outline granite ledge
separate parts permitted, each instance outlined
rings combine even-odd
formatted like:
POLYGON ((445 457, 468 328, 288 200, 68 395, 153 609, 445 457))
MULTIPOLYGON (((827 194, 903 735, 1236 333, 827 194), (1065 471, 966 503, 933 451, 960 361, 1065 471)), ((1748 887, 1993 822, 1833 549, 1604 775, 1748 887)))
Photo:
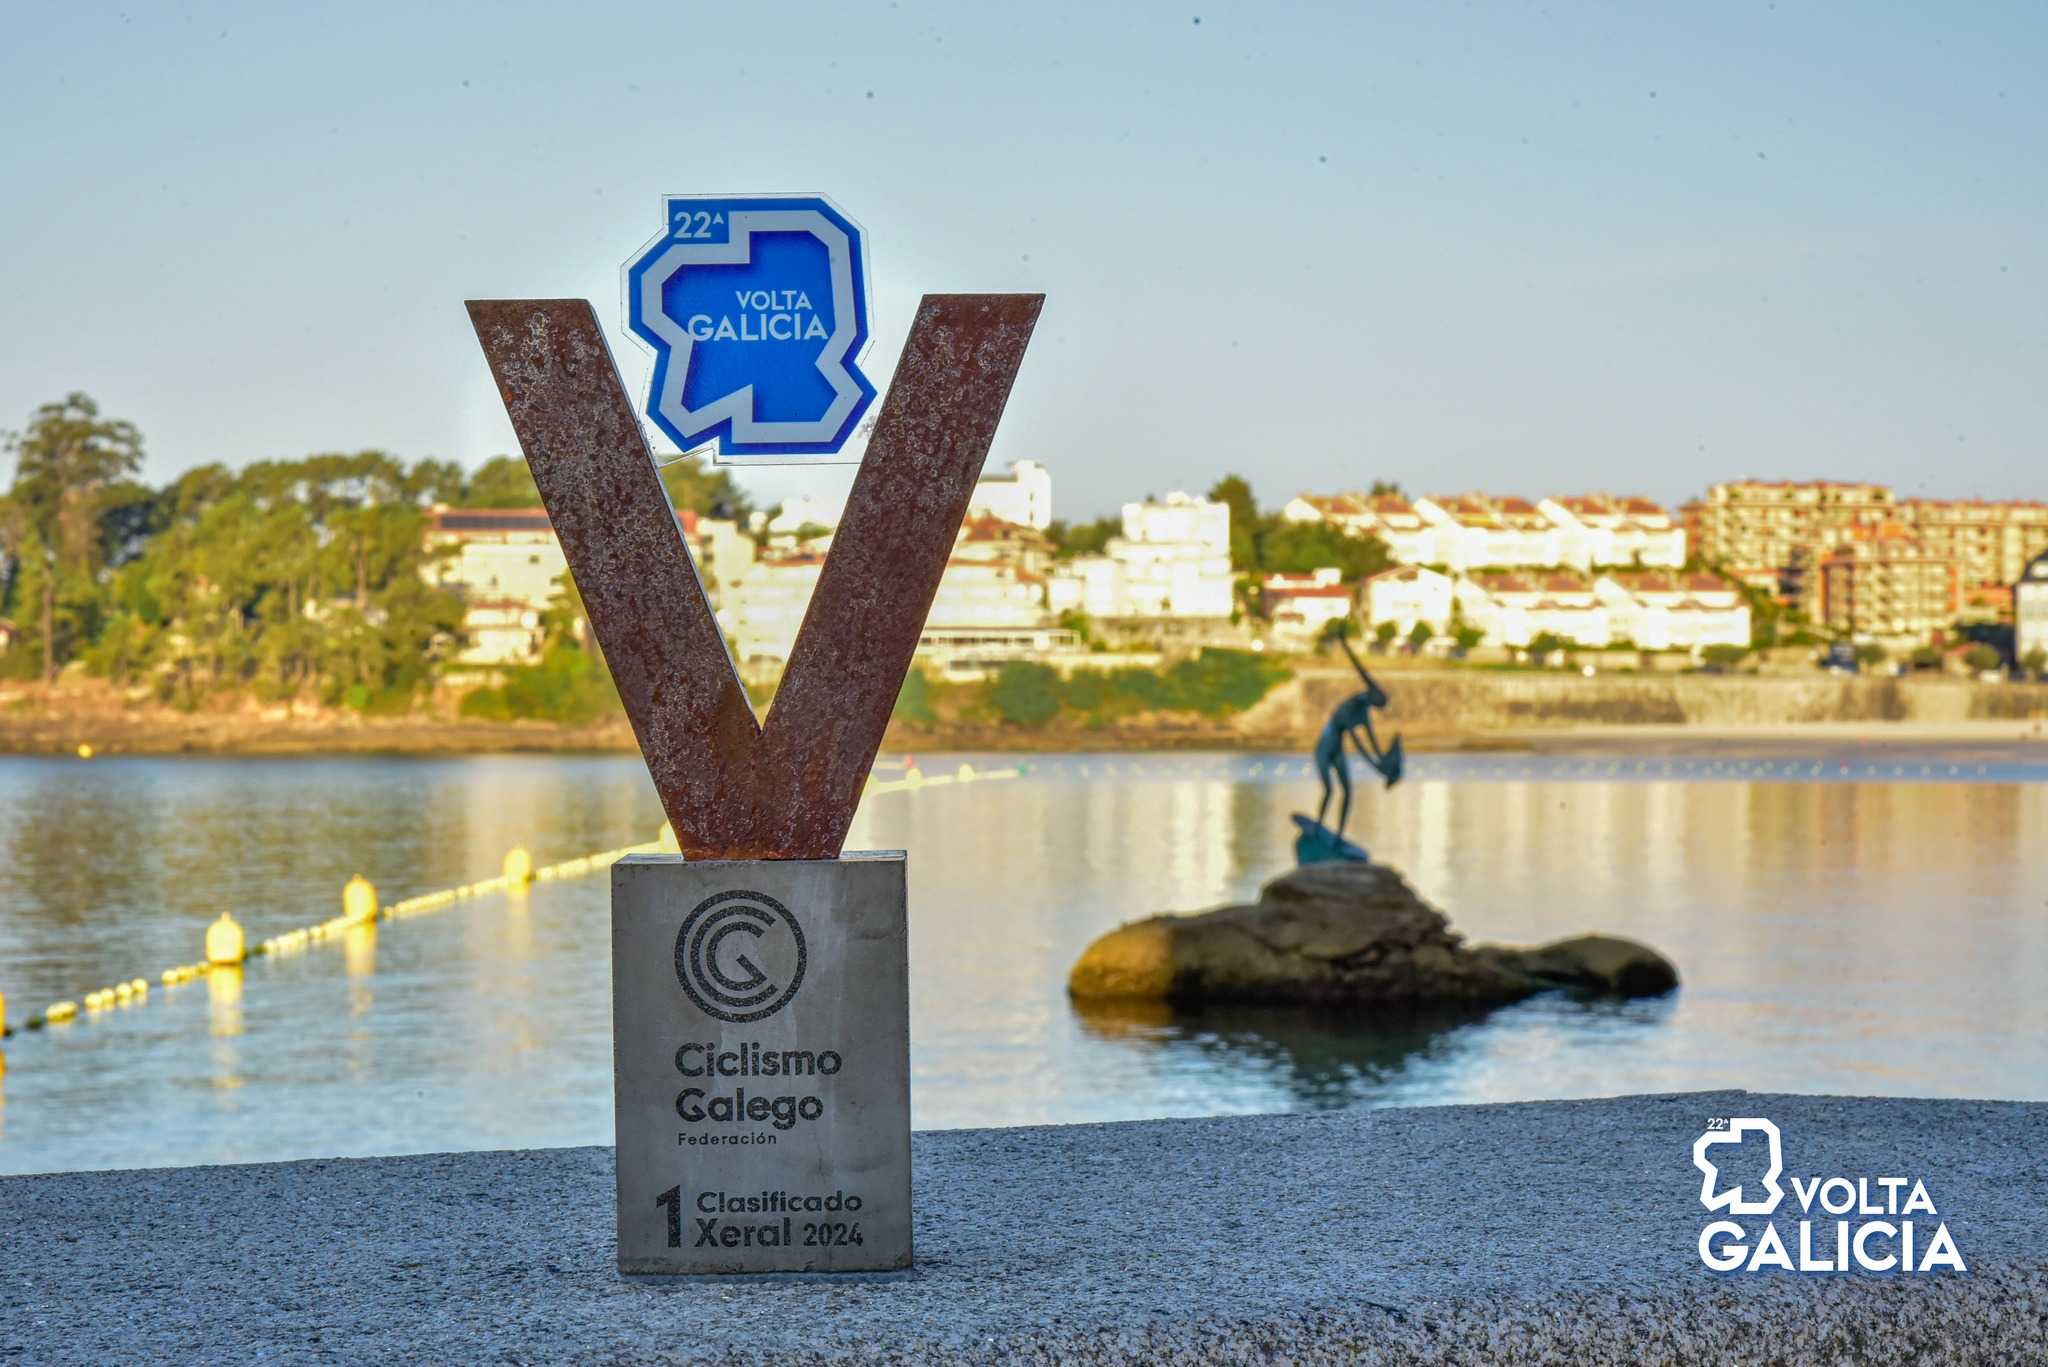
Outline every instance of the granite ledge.
POLYGON ((731 1278, 677 1283, 624 1280, 613 1270, 611 1150, 587 1147, 0 1178, 0 1358, 31 1362, 174 1358, 201 1361, 874 1361, 1715 1362, 1735 1358, 1891 1362, 2048 1360, 2048 1104, 1818 1097, 1721 1092, 1579 1101, 923 1133, 914 1137, 917 1269, 891 1278, 731 1278), (1922 1177, 1970 1266, 1967 1276, 1712 1275, 1696 1257, 1703 1212, 1690 1147, 1708 1115, 1765 1115, 1783 1130, 1787 1172, 1922 1177))

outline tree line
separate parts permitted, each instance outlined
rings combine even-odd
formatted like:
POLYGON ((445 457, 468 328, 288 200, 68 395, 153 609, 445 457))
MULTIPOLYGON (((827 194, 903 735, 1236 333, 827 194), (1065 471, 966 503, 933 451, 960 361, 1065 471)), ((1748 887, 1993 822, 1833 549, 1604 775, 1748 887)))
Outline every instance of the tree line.
MULTIPOLYGON (((74 393, 39 408, 0 447, 15 460, 12 484, 0 498, 0 621, 12 625, 14 644, 0 655, 0 678, 52 680, 75 666, 120 685, 147 684, 162 701, 190 706, 213 694, 237 692, 277 701, 302 699, 372 711, 405 710, 420 699, 461 644, 462 601, 431 583, 427 525, 431 506, 526 507, 541 503, 522 459, 500 455, 471 472, 454 462, 427 458, 409 464, 383 451, 335 453, 253 463, 237 471, 216 462, 191 469, 159 488, 141 481, 145 443, 134 423, 107 417, 89 395, 74 393)), ((745 517, 745 499, 727 474, 687 460, 664 468, 664 480, 681 508, 745 517)))

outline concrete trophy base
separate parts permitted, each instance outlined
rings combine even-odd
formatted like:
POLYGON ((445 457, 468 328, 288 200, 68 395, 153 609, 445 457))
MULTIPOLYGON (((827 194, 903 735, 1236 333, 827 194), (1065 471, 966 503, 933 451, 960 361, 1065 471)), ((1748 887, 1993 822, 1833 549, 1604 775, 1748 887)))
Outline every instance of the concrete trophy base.
POLYGON ((628 856, 613 871, 613 958, 618 1267, 627 1274, 884 1271, 911 1265, 906 864, 901 851, 818 860, 688 862, 676 855, 628 856))

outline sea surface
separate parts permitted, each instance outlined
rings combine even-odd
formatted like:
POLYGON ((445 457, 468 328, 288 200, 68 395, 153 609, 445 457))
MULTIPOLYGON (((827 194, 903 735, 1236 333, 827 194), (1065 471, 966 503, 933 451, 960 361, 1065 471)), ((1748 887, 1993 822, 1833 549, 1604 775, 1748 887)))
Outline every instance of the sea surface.
MULTIPOLYGON (((870 794, 848 847, 910 851, 914 1124, 924 1128, 1569 1097, 1714 1088, 2048 1100, 2048 767, 1958 760, 1935 749, 1873 763, 1842 753, 1726 761, 1466 755, 1418 756, 1397 789, 1361 788, 1351 835, 1397 866, 1472 939, 1535 942, 1596 929, 1643 939, 1676 959, 1685 984, 1670 998, 1619 1005, 1544 997, 1479 1018, 1374 1030, 1322 1015, 1077 1010, 1062 991, 1067 969, 1092 937, 1130 918, 1245 898, 1291 863, 1289 812, 1312 809, 1318 790, 1302 758, 1270 755, 1033 756, 1016 779, 870 794)), ((141 975, 153 983, 148 1001, 0 1042, 0 1173, 611 1142, 608 878, 603 873, 460 903, 176 988, 155 985, 162 968, 199 959, 206 925, 227 909, 258 939, 338 913, 342 882, 362 872, 388 901, 494 875, 515 843, 544 863, 651 838, 662 816, 637 757, 0 760, 0 988, 15 1026, 54 1000, 141 975)), ((1015 767, 1011 757, 931 755, 917 761, 927 775, 1015 767)))

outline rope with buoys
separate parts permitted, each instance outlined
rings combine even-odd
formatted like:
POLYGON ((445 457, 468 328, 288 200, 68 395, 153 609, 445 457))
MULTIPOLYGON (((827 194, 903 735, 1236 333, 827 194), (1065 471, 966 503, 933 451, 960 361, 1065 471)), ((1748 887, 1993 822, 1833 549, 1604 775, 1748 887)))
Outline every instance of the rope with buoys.
MULTIPOLYGON (((507 851, 498 877, 418 895, 387 905, 380 904, 374 883, 357 873, 342 887, 342 915, 248 944, 242 925, 226 910, 206 929, 201 962, 168 967, 158 976, 162 986, 170 989, 203 977, 215 969, 237 968, 254 957, 286 955, 339 937, 351 927, 424 914, 495 892, 523 898, 531 884, 574 878, 603 871, 631 854, 680 852, 672 827, 665 822, 656 839, 537 867, 523 845, 507 851)), ((51 1004, 22 1023, 25 1030, 90 1020, 110 1010, 141 1004, 149 999, 150 983, 138 977, 51 1004)), ((1022 777, 1027 771, 1022 766, 978 770, 965 761, 952 773, 926 777, 912 759, 899 779, 877 780, 871 772, 863 794, 881 794, 1022 777)), ((0 992, 0 1039, 15 1032, 5 1024, 5 994, 0 992)))

